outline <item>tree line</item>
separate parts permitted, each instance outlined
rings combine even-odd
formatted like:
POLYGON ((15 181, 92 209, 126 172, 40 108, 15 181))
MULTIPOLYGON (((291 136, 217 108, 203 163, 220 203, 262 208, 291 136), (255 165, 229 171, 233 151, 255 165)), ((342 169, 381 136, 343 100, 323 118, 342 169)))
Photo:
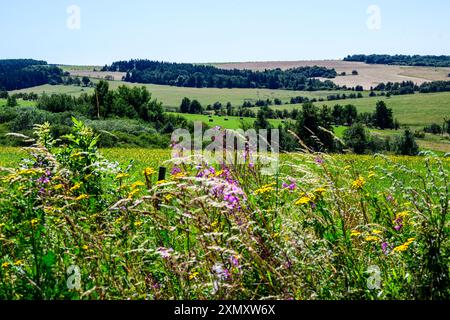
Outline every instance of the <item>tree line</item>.
POLYGON ((123 80, 128 82, 137 83, 147 83, 185 87, 191 87, 202 88, 206 87, 223 88, 260 88, 277 89, 300 90, 325 90, 338 89, 341 88, 329 80, 322 81, 315 78, 324 78, 331 79, 336 77, 337 73, 335 69, 329 69, 324 67, 312 66, 295 68, 284 71, 280 69, 260 71, 243 70, 235 69, 231 70, 221 69, 213 66, 182 63, 172 63, 144 60, 116 61, 110 66, 105 66, 101 71, 114 71, 127 72, 123 80))
POLYGON ((364 62, 370 64, 402 65, 407 66, 418 66, 441 67, 450 67, 450 56, 443 55, 439 56, 433 55, 381 55, 377 54, 367 55, 359 54, 357 55, 350 55, 343 59, 345 61, 360 62, 364 62))
POLYGON ((63 72, 59 67, 48 65, 47 62, 29 59, 7 59, 5 60, 0 60, 0 90, 9 91, 22 89, 47 84, 58 84, 62 83, 63 72))

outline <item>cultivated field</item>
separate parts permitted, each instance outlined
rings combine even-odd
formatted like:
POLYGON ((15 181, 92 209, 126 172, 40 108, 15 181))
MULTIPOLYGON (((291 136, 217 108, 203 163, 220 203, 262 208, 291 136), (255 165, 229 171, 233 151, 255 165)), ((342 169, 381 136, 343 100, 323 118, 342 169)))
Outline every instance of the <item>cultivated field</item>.
POLYGON ((313 60, 311 61, 294 61, 272 62, 256 62, 234 63, 226 63, 212 64, 218 67, 226 69, 242 69, 259 70, 280 68, 285 69, 304 66, 312 66, 316 65, 336 69, 337 73, 346 72, 347 76, 339 76, 331 81, 339 85, 345 85, 351 87, 358 85, 362 85, 367 90, 376 85, 382 82, 393 82, 412 81, 418 84, 429 81, 440 80, 449 80, 448 75, 450 72, 450 68, 411 67, 382 65, 372 65, 359 62, 348 62, 340 60, 313 60), (353 70, 357 70, 359 74, 355 76, 351 74, 353 70))

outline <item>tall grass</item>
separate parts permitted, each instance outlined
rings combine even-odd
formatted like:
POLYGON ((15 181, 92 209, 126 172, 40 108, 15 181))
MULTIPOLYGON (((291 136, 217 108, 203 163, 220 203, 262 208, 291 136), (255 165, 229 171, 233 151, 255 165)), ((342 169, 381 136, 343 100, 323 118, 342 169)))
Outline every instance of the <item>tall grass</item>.
POLYGON ((77 122, 66 148, 56 147, 48 125, 38 127, 36 144, 27 150, 29 155, 17 168, 2 168, 0 191, 0 299, 449 299, 448 275, 448 211, 449 201, 448 178, 449 161, 429 155, 425 158, 334 156, 319 154, 292 154, 283 156, 279 172, 274 176, 262 176, 257 165, 249 164, 211 167, 189 158, 180 164, 167 163, 171 174, 163 181, 158 181, 156 168, 146 167, 136 176, 130 163, 121 164, 104 159, 96 147, 97 137, 82 122, 77 122))

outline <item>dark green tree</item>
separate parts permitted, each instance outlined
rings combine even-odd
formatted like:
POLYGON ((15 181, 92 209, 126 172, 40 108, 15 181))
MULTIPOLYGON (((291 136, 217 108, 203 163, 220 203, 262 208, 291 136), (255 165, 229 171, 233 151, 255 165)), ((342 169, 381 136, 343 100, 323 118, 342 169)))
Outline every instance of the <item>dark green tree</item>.
POLYGON ((344 132, 344 141, 348 147, 352 149, 354 153, 359 154, 364 154, 368 146, 368 134, 366 128, 360 123, 354 124, 348 129, 344 132))
POLYGON ((376 109, 373 115, 373 122, 374 126, 379 128, 383 130, 386 129, 391 129, 395 127, 394 122, 392 109, 388 108, 383 100, 376 103, 376 109))
POLYGON ((183 113, 189 113, 190 107, 191 102, 189 98, 185 97, 182 101, 180 107, 180 112, 183 113))

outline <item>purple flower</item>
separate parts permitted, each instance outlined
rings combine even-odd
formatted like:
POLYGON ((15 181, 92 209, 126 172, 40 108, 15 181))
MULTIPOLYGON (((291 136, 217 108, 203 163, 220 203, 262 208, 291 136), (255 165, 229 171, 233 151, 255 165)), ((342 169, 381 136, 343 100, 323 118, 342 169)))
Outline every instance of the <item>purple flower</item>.
POLYGON ((163 259, 168 259, 171 255, 171 254, 174 250, 172 248, 166 249, 168 248, 159 248, 155 251, 157 251, 163 259))
POLYGON ((292 179, 288 182, 290 183, 284 182, 283 181, 282 188, 286 189, 290 189, 288 190, 293 191, 297 188, 295 180, 292 179))
POLYGON ((382 250, 384 254, 388 254, 388 252, 389 244, 387 242, 383 242, 381 245, 382 250))
POLYGON ((237 257, 235 256, 231 256, 230 259, 231 265, 234 267, 239 267, 239 262, 237 257))
POLYGON ((174 167, 171 172, 171 175, 175 175, 179 173, 181 173, 182 170, 180 168, 176 167, 174 167))
POLYGON ((388 195, 386 198, 387 201, 393 201, 394 199, 392 195, 388 195))
POLYGON ((324 162, 324 160, 322 158, 318 157, 317 156, 315 160, 316 164, 323 164, 324 162))
POLYGON ((394 228, 396 231, 400 231, 403 227, 403 219, 401 218, 396 219, 394 222, 396 225, 395 224, 394 228))

